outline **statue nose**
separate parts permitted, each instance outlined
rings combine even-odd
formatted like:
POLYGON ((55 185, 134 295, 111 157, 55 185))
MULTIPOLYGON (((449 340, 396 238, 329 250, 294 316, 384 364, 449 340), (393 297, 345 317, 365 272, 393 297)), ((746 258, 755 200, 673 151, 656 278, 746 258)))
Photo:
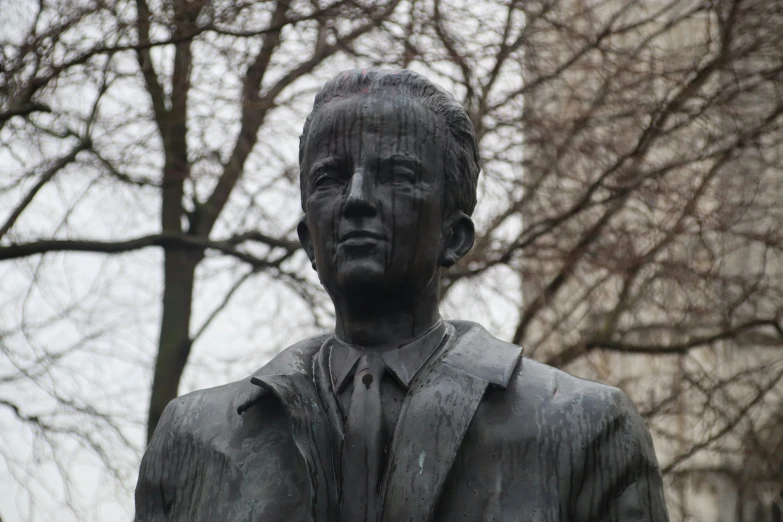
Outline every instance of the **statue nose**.
POLYGON ((374 215, 376 211, 372 181, 360 168, 352 176, 349 183, 347 196, 344 211, 347 216, 360 214, 361 215, 374 215))

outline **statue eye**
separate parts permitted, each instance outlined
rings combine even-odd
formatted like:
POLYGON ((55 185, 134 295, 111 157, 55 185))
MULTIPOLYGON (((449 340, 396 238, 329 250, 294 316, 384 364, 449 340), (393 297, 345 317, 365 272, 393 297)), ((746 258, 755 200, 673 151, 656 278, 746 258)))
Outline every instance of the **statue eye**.
POLYGON ((393 169, 391 178, 394 183, 411 184, 415 184, 418 180, 418 179, 415 173, 409 169, 404 167, 398 167, 393 169))
POLYGON ((344 183, 333 174, 329 172, 325 172, 316 176, 313 182, 313 187, 318 188, 329 188, 341 186, 344 183))

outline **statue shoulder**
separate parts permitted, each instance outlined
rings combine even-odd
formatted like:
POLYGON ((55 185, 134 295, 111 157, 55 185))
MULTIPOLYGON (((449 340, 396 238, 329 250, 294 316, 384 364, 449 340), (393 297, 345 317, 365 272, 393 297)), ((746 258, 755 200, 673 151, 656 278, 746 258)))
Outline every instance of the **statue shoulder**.
MULTIPOLYGON (((313 356, 327 336, 318 336, 297 343, 285 349, 252 375, 241 380, 220 386, 195 391, 176 398, 166 406, 142 460, 136 490, 136 520, 180 519, 192 504, 191 492, 206 478, 231 467, 231 463, 253 458, 260 458, 289 464, 296 449, 290 436, 290 422, 283 407, 275 397, 250 381, 256 375, 290 375, 300 373, 310 374, 313 356), (249 402, 257 406, 250 411, 240 411, 239 405, 249 402), (252 444, 245 440, 252 435, 252 444)), ((234 475, 223 477, 229 481, 234 475)))
POLYGON ((239 422, 239 414, 245 409, 248 402, 257 403, 264 394, 264 390, 250 382, 253 376, 264 375, 288 375, 298 373, 310 375, 312 371, 312 358, 328 335, 319 335, 298 342, 284 349, 253 374, 238 381, 215 387, 193 391, 173 399, 166 407, 156 429, 153 441, 156 437, 169 438, 197 432, 208 439, 214 436, 214 432, 224 431, 239 422))
POLYGON ((633 404, 623 391, 612 386, 574 376, 562 370, 523 356, 520 347, 494 337, 476 323, 465 321, 452 321, 459 340, 454 350, 444 358, 447 363, 461 368, 467 372, 484 378, 492 385, 486 396, 480 417, 487 415, 495 421, 519 427, 516 433, 524 434, 532 425, 529 420, 534 417, 550 427, 568 425, 581 426, 581 437, 582 444, 597 436, 609 426, 620 423, 626 426, 629 435, 648 441, 649 435, 643 421, 633 404))
POLYGON ((507 388, 491 393, 483 418, 483 429, 521 450, 531 447, 547 448, 541 452, 551 456, 546 465, 573 476, 572 484, 579 484, 578 488, 570 491, 573 521, 642 519, 662 522, 667 520, 660 473, 652 439, 643 419, 631 401, 623 391, 615 387, 571 375, 566 372, 523 356, 507 388))
POLYGON ((643 419, 624 392, 615 387, 574 376, 562 370, 520 355, 521 348, 496 338, 474 323, 454 322, 457 339, 452 350, 444 355, 443 362, 489 384, 471 423, 462 451, 465 465, 499 455, 503 465, 489 461, 490 468, 550 477, 569 477, 560 492, 569 498, 571 519, 577 522, 599 520, 648 520, 662 522, 667 520, 661 477, 651 437, 643 419))
POLYGON ((564 371, 523 356, 515 372, 509 387, 517 396, 537 397, 541 404, 555 410, 576 406, 586 413, 599 414, 603 417, 611 418, 627 414, 631 411, 635 412, 635 408, 624 392, 616 387, 572 375, 564 371))
POLYGON ((624 444, 634 448, 637 453, 637 458, 648 463, 649 467, 658 469, 652 440, 645 422, 628 396, 621 390, 613 386, 574 376, 564 371, 523 356, 503 398, 494 400, 502 401, 504 410, 508 412, 511 426, 519 427, 519 434, 527 433, 529 437, 553 440, 568 440, 571 446, 583 450, 610 439, 620 446, 624 444), (528 432, 531 426, 536 426, 536 430, 528 432), (533 424, 528 421, 532 418, 537 419, 533 424))

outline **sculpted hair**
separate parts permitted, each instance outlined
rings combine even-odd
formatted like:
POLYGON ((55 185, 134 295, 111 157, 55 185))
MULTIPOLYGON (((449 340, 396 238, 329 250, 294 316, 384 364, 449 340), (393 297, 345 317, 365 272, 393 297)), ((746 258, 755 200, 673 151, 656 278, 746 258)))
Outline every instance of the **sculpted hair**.
POLYGON ((335 99, 346 98, 359 94, 378 94, 389 93, 405 95, 420 102, 440 117, 445 125, 449 138, 445 153, 445 205, 447 213, 458 209, 471 216, 476 204, 476 187, 480 170, 478 145, 472 121, 463 106, 450 94, 424 77, 410 70, 356 69, 342 72, 324 85, 316 95, 312 111, 305 122, 299 145, 300 185, 302 205, 304 210, 307 197, 306 173, 303 166, 304 152, 313 118, 324 105, 335 99))

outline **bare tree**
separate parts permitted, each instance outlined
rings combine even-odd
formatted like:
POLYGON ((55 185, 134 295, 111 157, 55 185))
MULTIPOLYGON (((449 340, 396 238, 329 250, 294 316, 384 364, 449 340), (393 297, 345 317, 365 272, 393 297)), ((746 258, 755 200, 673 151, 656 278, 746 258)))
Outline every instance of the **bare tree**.
POLYGON ((461 85, 482 139, 487 190, 498 195, 485 220, 478 246, 451 276, 456 284, 498 270, 500 288, 520 288, 510 300, 521 304, 511 338, 525 346, 529 355, 580 374, 619 384, 638 401, 653 429, 664 470, 672 484, 670 499, 674 518, 717 517, 726 506, 740 514, 754 498, 731 503, 720 496, 771 483, 776 492, 782 491, 779 429, 772 428, 781 406, 783 323, 782 149, 783 11, 775 2, 744 0, 710 3, 678 2, 573 1, 512 3, 505 15, 465 33, 460 26, 476 21, 467 11, 436 10, 432 38, 440 42, 440 56, 430 60, 458 64, 452 80, 461 85), (704 470, 733 477, 711 499, 715 511, 699 511, 689 480, 704 470), (521 84, 504 82, 511 74, 522 74, 521 84), (465 34, 476 34, 490 42, 471 40, 465 34))
MULTIPOLYGON (((50 409, 93 420, 65 433, 104 456, 116 445, 129 445, 144 413, 149 437, 165 404, 179 392, 184 369, 194 372, 193 386, 251 372, 248 359, 258 362, 287 341, 328 325, 330 311, 292 234, 299 213, 295 140, 315 89, 337 69, 369 65, 414 67, 456 93, 469 110, 482 143, 483 169, 475 249, 445 276, 444 307, 453 316, 479 316, 497 333, 525 346, 527 356, 623 387, 637 402, 651 426, 668 481, 674 519, 698 514, 699 481, 725 481, 739 520, 756 500, 754 487, 782 491, 780 472, 783 323, 782 150, 783 11, 772 0, 689 1, 571 0, 447 2, 441 0, 369 2, 59 1, 18 8, 19 24, 3 34, 0 117, 3 169, 0 185, 0 259, 10 298, 0 304, 10 312, 0 323, 0 346, 10 362, 0 384, 0 402, 14 419, 49 437, 64 425, 38 412, 4 385, 23 381, 48 393, 50 409), (122 392, 102 383, 112 401, 73 401, 75 385, 55 386, 88 360, 123 358, 122 392), (256 351, 220 356, 210 329, 244 331, 256 351), (148 409, 135 408, 148 374, 153 375, 148 409), (197 342, 216 355, 199 360, 190 355, 197 342), (113 350, 115 344, 151 349, 113 350), (66 323, 73 332, 54 335, 66 323)), ((131 469, 104 458, 121 475, 131 469)))
MULTIPOLYGON (((298 246, 292 235, 295 214, 272 211, 278 198, 291 203, 295 147, 276 139, 302 120, 297 108, 313 94, 312 75, 347 54, 364 38, 380 31, 382 23, 398 9, 398 0, 361 5, 354 2, 262 2, 65 0, 8 6, 15 18, 3 35, 1 127, 4 165, 1 192, 4 212, 0 224, 0 256, 11 279, 7 321, 3 322, 2 346, 10 364, 3 382, 10 386, 0 405, 43 438, 62 433, 85 443, 111 467, 111 447, 127 442, 119 424, 135 418, 127 411, 108 413, 71 400, 72 388, 63 393, 61 379, 75 379, 81 371, 73 366, 98 343, 103 355, 117 356, 105 343, 129 342, 110 325, 119 318, 100 317, 108 300, 130 320, 139 313, 125 299, 135 300, 137 291, 118 288, 126 284, 145 286, 157 261, 162 268, 157 343, 147 418, 147 437, 151 434, 165 405, 176 396, 192 346, 223 311, 242 284, 262 273, 283 281, 307 303, 314 283, 301 278, 301 263, 291 259, 298 246), (200 324, 192 324, 197 271, 229 283, 209 299, 200 324), (101 260, 75 253, 124 254, 120 270, 131 273, 102 280, 101 260), (42 413, 43 399, 25 400, 18 388, 10 395, 11 386, 18 382, 46 390, 53 400, 42 413), (51 334, 65 323, 82 331, 66 349, 51 334), (62 276, 72 295, 58 296, 49 317, 45 312, 48 294, 61 291, 56 275, 62 276), (83 419, 68 429, 50 419, 64 408, 83 419), (158 247, 163 257, 137 256, 133 252, 158 247), (122 440, 102 435, 110 427, 122 440), (58 263, 78 265, 59 271, 58 263), (100 322, 100 333, 90 329, 100 322)), ((134 365, 146 365, 137 352, 123 355, 134 365)), ((11 464, 14 451, 3 452, 11 464)))

